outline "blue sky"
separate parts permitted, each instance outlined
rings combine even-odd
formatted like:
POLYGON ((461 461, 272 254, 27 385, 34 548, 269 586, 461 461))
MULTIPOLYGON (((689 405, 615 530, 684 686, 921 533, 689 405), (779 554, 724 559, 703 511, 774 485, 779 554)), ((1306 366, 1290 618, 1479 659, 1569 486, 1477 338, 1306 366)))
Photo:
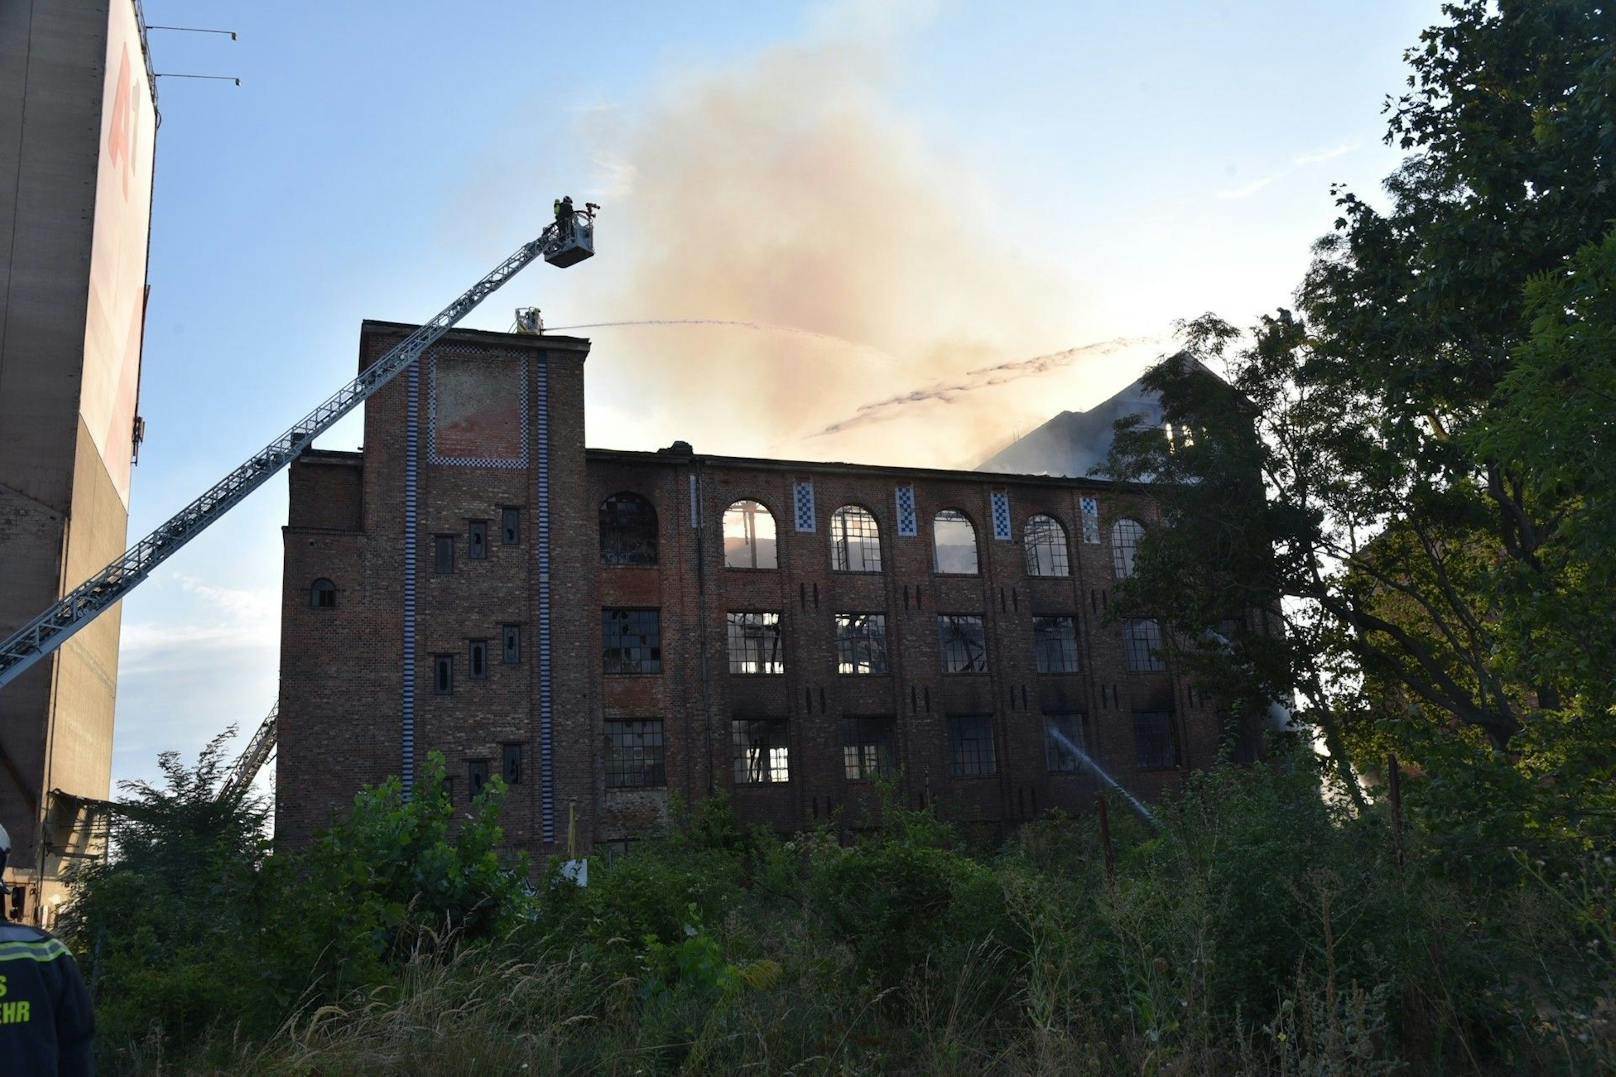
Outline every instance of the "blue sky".
MULTIPOLYGON (((240 3, 144 0, 149 23, 235 29, 241 38, 154 31, 155 70, 239 75, 243 85, 163 78, 141 407, 149 432, 134 478, 131 538, 145 532, 351 377, 363 317, 421 321, 539 229, 556 194, 603 202, 596 259, 565 273, 534 266, 467 321, 476 327, 506 329, 512 306, 538 303, 551 324, 660 318, 731 319, 792 326, 847 340, 735 328, 598 329, 588 366, 590 444, 649 449, 683 436, 699 450, 962 466, 1056 410, 1086 407, 1128 382, 1167 345, 1172 321, 1211 309, 1240 322, 1287 301, 1332 213, 1332 181, 1370 194, 1397 159, 1381 142, 1383 98, 1403 86, 1402 52, 1438 14, 1435 0, 1319 3, 591 3, 240 3), (1101 345, 1007 385, 971 372, 1091 343, 1101 345), (884 399, 916 392, 927 398, 833 436, 818 433, 884 399)), ((250 731, 275 699, 284 480, 276 480, 172 560, 126 602, 114 779, 151 776, 160 749, 192 751, 229 722, 250 731)), ((322 439, 327 448, 356 448, 360 427, 350 419, 322 439)))

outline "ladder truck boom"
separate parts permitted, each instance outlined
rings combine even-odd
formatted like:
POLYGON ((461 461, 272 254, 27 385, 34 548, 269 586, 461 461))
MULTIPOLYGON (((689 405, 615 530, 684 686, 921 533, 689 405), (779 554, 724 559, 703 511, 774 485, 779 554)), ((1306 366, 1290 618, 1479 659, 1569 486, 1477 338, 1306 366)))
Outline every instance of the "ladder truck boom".
POLYGON ((296 458, 315 438, 410 367, 430 347, 489 296, 539 256, 563 268, 592 255, 594 206, 590 205, 565 219, 561 215, 535 239, 522 246, 436 315, 294 425, 101 570, 0 643, 0 689, 12 681, 125 596, 158 566, 296 458))

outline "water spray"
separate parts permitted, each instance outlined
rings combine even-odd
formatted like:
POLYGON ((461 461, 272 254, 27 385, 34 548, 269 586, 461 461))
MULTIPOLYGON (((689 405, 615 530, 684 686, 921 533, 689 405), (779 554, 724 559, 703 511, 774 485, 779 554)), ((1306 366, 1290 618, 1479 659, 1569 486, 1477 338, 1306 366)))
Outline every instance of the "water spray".
POLYGON ((1153 829, 1158 831, 1162 828, 1160 823, 1144 804, 1118 782, 1087 753, 1057 729, 1050 727, 1048 731, 1065 749, 1071 753, 1095 775, 1111 789, 1120 795, 1136 814, 1153 829))

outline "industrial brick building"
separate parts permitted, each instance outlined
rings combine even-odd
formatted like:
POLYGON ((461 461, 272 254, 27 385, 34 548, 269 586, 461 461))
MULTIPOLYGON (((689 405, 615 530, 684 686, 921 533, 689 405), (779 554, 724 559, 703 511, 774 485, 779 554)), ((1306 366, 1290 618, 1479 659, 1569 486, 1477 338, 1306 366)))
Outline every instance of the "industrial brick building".
MULTIPOLYGON (((429 749, 445 753, 452 795, 463 803, 495 773, 511 783, 504 824, 511 843, 538 852, 563 846, 571 823, 584 849, 630 841, 656 829, 674 802, 726 790, 743 820, 787 830, 824 822, 856 829, 877 805, 876 777, 891 778, 904 802, 998 829, 1059 809, 1089 809, 1099 786, 1072 748, 1078 745, 1129 789, 1149 800, 1216 758, 1223 729, 1212 703, 1171 669, 1153 622, 1106 623, 1110 592, 1156 515, 1146 494, 1097 480, 707 456, 682 443, 653 453, 585 448, 583 380, 588 343, 580 339, 456 330, 367 405, 363 452, 308 452, 293 466, 285 558, 277 811, 278 840, 298 844, 343 809, 361 785, 415 771, 429 749)), ((366 321, 359 362, 373 361, 413 327, 366 321)))

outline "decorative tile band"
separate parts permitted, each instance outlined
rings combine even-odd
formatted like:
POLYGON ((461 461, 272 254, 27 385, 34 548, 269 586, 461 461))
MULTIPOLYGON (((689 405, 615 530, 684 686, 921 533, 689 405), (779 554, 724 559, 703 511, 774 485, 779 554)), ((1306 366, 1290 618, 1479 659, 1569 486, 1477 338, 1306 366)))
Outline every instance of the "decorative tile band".
POLYGON ((992 490, 990 496, 993 534, 997 541, 1012 541, 1013 534, 1009 495, 1007 490, 992 490))
POLYGON ((793 497, 795 528, 796 532, 814 532, 816 528, 815 503, 813 483, 811 479, 801 479, 794 482, 793 497))
POLYGON ((918 533, 918 522, 916 508, 914 485, 904 484, 896 487, 897 532, 900 537, 916 537, 918 533))
POLYGON ((556 839, 554 782, 552 649, 551 628, 551 586, 548 364, 541 356, 536 363, 537 387, 536 435, 537 439, 537 543, 539 581, 538 606, 538 650, 541 811, 544 843, 553 845, 556 839))
POLYGON ((1099 508, 1097 499, 1091 496, 1085 496, 1080 499, 1082 534, 1082 541, 1087 544, 1100 544, 1099 508))

